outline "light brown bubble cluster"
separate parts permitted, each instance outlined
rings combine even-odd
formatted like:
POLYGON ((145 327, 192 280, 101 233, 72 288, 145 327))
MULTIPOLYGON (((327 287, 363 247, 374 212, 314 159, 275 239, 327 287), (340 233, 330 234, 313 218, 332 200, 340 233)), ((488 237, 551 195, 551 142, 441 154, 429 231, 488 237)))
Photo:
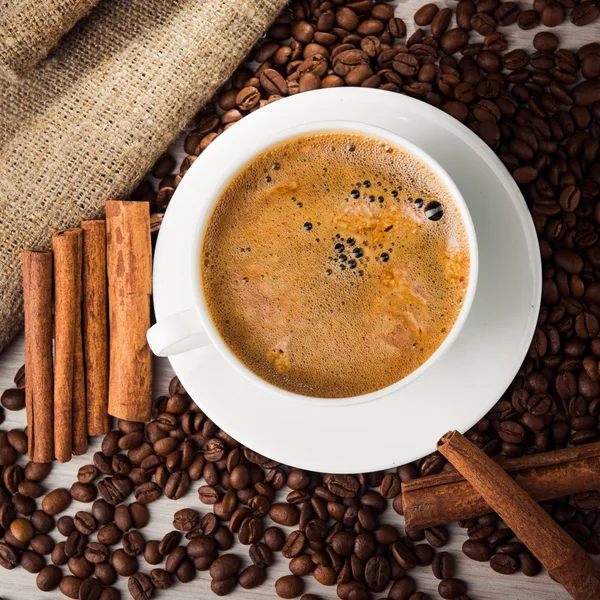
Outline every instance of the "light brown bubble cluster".
POLYGON ((409 152, 358 134, 332 132, 299 137, 270 148, 241 169, 226 188, 211 217, 202 245, 202 284, 213 321, 228 346, 243 363, 263 379, 283 389, 308 396, 336 398, 360 395, 389 386, 418 368, 437 349, 452 328, 461 308, 468 284, 470 261, 465 226, 448 190, 428 168, 409 152), (444 217, 434 222, 425 216, 426 208, 433 200, 441 204, 444 217))

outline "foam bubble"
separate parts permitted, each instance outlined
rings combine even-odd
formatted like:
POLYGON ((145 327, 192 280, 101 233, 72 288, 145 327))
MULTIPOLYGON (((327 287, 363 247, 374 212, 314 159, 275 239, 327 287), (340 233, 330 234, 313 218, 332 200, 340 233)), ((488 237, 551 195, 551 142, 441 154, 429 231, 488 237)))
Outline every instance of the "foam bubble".
POLYGON ((274 385, 303 395, 334 398, 358 395, 381 389, 405 377, 426 361, 446 337, 459 314, 468 284, 469 255, 466 231, 460 213, 443 183, 420 161, 405 150, 362 135, 332 132, 299 137, 269 149, 241 169, 228 185, 212 215, 203 240, 201 278, 210 313, 225 342, 251 370, 274 385), (443 206, 443 217, 434 222, 426 217, 425 208, 433 201, 443 206))

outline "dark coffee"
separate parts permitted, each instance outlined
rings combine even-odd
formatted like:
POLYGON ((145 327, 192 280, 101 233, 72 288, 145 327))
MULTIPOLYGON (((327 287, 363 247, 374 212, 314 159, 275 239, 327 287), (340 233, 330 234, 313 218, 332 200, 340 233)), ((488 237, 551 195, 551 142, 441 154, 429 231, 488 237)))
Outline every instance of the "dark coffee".
POLYGON ((333 132, 302 136, 274 146, 253 159, 230 182, 210 218, 202 248, 202 283, 209 310, 222 338, 241 361, 262 378, 279 387, 302 395, 335 398, 361 395, 389 386, 413 372, 434 353, 449 333, 460 312, 469 281, 470 259, 468 241, 462 217, 450 194, 435 174, 414 155, 379 139, 355 133, 333 132))

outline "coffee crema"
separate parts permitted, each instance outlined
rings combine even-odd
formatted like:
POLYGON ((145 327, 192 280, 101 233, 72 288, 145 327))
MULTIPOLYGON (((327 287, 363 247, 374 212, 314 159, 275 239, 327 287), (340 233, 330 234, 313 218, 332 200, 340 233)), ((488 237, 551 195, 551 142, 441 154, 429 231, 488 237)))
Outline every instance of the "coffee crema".
POLYGON ((412 373, 435 352, 452 328, 460 312, 468 288, 470 260, 467 230, 451 195, 435 174, 410 152, 374 137, 348 132, 324 132, 297 137, 274 146, 254 158, 235 175, 222 194, 208 222, 201 248, 201 282, 210 315, 223 340, 242 363, 264 380, 280 388, 306 396, 332 398, 358 396, 387 387, 412 373))

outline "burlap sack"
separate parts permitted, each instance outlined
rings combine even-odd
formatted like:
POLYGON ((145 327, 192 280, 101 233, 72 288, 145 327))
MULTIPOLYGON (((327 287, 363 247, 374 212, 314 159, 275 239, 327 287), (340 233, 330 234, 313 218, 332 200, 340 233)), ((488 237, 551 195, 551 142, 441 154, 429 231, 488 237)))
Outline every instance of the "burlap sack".
POLYGON ((27 70, 47 56, 48 52, 54 48, 63 35, 67 32, 97 4, 98 0, 4 0, 0 5, 0 73, 17 75, 27 70))
POLYGON ((286 0, 105 0, 67 35, 56 54, 14 85, 0 79, 0 351, 22 327, 21 252, 23 248, 49 248, 52 231, 101 216, 106 199, 126 197, 161 153, 232 72, 284 5, 286 0))

